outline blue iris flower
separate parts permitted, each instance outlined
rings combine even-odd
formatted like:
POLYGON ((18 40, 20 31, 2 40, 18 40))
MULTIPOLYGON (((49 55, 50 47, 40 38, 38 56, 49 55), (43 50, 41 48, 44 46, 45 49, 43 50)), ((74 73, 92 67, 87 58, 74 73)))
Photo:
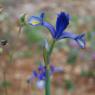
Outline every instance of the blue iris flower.
POLYGON ((40 13, 42 14, 38 17, 34 16, 30 16, 28 20, 28 23, 32 25, 33 26, 39 26, 40 25, 45 27, 49 30, 51 34, 53 39, 56 40, 60 40, 65 38, 69 38, 75 40, 81 48, 84 48, 85 46, 85 37, 84 39, 85 33, 80 34, 80 35, 72 33, 73 32, 66 32, 65 30, 69 24, 70 18, 69 14, 68 14, 64 12, 60 12, 57 17, 56 24, 56 28, 51 24, 45 21, 44 20, 44 13, 40 13))
MULTIPOLYGON (((38 69, 33 71, 31 75, 27 81, 27 82, 31 82, 32 81, 36 78, 39 80, 45 80, 46 78, 46 67, 45 66, 41 64, 41 65, 38 66, 38 69)), ((50 67, 50 76, 51 76, 55 73, 65 72, 64 71, 62 67, 56 67, 52 65, 50 67)))

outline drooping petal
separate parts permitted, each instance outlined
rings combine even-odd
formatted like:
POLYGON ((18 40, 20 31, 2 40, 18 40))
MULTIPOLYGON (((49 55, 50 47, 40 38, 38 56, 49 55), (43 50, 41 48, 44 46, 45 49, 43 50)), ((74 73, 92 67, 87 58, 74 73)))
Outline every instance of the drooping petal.
POLYGON ((32 71, 34 72, 32 73, 34 77, 37 77, 38 75, 36 71, 32 71))
POLYGON ((55 37, 58 38, 67 27, 69 23, 69 15, 67 13, 63 12, 62 12, 58 15, 56 23, 56 30, 55 37))
POLYGON ((55 66, 53 65, 50 66, 51 74, 54 73, 55 70, 55 66))
POLYGON ((45 85, 45 81, 43 80, 38 80, 36 83, 36 85, 38 89, 44 89, 45 85))
POLYGON ((63 32, 62 35, 57 39, 61 40, 60 39, 68 38, 75 39, 77 36, 78 38, 78 35, 71 32, 63 32))
POLYGON ((85 33, 84 33, 80 35, 75 39, 80 47, 83 48, 85 48, 86 43, 85 39, 84 35, 85 37, 85 33))
POLYGON ((70 38, 76 41, 81 48, 84 48, 85 46, 85 39, 84 38, 85 34, 84 33, 80 35, 69 32, 63 32, 59 39, 70 38))
POLYGON ((44 13, 41 13, 40 17, 32 16, 28 19, 28 23, 32 25, 33 26, 39 26, 40 25, 46 27, 50 32, 53 38, 54 36, 55 30, 54 26, 49 23, 44 21, 44 13))
POLYGON ((55 67, 55 68, 54 72, 57 73, 55 72, 59 73, 64 72, 64 68, 63 70, 62 66, 58 67, 55 67))
POLYGON ((42 22, 40 18, 39 17, 31 16, 30 18, 29 16, 28 23, 31 24, 32 26, 36 26, 41 25, 42 22))
POLYGON ((32 73, 27 80, 28 83, 32 82, 35 78, 37 78, 38 75, 36 71, 33 71, 32 73))
POLYGON ((52 65, 50 67, 50 75, 53 75, 55 73, 59 73, 64 72, 64 70, 61 66, 57 67, 56 67, 52 65))

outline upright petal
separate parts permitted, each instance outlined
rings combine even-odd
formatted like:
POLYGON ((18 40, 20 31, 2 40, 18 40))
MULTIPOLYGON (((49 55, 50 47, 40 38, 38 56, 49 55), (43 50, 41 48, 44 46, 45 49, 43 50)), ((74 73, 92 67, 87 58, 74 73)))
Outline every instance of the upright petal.
POLYGON ((43 21, 45 14, 43 11, 40 15, 40 17, 43 21))
POLYGON ((40 71, 43 71, 45 66, 42 64, 41 63, 38 67, 39 72, 40 71))
POLYGON ((44 18, 45 14, 43 13, 42 12, 40 16, 42 20, 42 26, 46 27, 50 32, 53 38, 54 38, 55 30, 54 26, 51 24, 45 21, 44 22, 44 18))
POLYGON ((56 32, 55 36, 58 38, 67 27, 69 23, 69 17, 70 17, 67 13, 63 12, 62 12, 58 15, 56 23, 56 32))

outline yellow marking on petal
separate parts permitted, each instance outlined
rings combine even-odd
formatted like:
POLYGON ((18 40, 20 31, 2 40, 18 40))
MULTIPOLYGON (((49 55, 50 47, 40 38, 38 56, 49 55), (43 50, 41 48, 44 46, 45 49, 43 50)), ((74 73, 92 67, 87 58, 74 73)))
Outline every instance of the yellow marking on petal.
POLYGON ((34 20, 30 23, 33 25, 35 25, 40 24, 40 22, 36 20, 34 20))

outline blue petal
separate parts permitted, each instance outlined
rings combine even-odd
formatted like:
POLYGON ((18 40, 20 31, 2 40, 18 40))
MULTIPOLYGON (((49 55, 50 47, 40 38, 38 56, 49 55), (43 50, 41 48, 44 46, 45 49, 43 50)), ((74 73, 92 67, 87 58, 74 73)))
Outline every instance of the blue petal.
POLYGON ((47 22, 43 21, 42 26, 46 27, 50 32, 53 38, 54 38, 55 30, 54 26, 47 22))
POLYGON ((66 38, 76 39, 74 38, 78 37, 78 35, 71 32, 63 32, 62 34, 58 39, 58 40, 66 38))
POLYGON ((40 72, 43 68, 43 65, 41 63, 38 67, 38 69, 40 72))
POLYGON ((39 74, 38 78, 39 80, 43 80, 43 75, 41 74, 39 74))
POLYGON ((54 73, 55 72, 59 73, 64 72, 64 68, 63 70, 62 66, 58 67, 55 67, 54 73))
POLYGON ((81 48, 84 48, 86 43, 84 38, 85 34, 84 33, 80 35, 75 34, 70 32, 63 32, 59 39, 58 40, 66 38, 70 38, 76 40, 76 41, 81 48))
POLYGON ((40 15, 40 17, 43 21, 45 14, 43 11, 40 15))
POLYGON ((44 80, 46 77, 46 72, 41 72, 38 77, 39 80, 44 80))
POLYGON ((33 71, 33 76, 35 77, 39 76, 38 75, 36 71, 33 71))
POLYGON ((33 16, 32 16, 28 19, 28 23, 32 25, 32 26, 36 26, 41 25, 42 21, 41 18, 33 16))
POLYGON ((33 71, 31 75, 28 79, 27 81, 28 83, 32 82, 35 78, 37 78, 38 75, 36 71, 33 71))
POLYGON ((55 68, 54 64, 53 66, 52 64, 50 67, 51 72, 54 72, 55 68))
POLYGON ((67 27, 69 23, 69 15, 67 13, 63 12, 62 12, 58 15, 56 23, 56 30, 55 37, 57 37, 58 38, 67 27))
POLYGON ((53 38, 54 38, 55 30, 54 26, 51 24, 45 21, 44 20, 44 15, 46 14, 42 13, 41 13, 40 17, 42 18, 42 26, 46 27, 50 32, 53 38))
POLYGON ((47 28, 50 32, 53 38, 54 36, 55 30, 54 26, 49 23, 44 21, 44 13, 41 13, 40 17, 32 16, 28 19, 28 23, 32 25, 33 26, 37 26, 41 25, 47 28))
POLYGON ((80 35, 75 39, 80 47, 83 48, 85 48, 86 43, 85 39, 84 35, 85 37, 85 33, 84 33, 80 35))

